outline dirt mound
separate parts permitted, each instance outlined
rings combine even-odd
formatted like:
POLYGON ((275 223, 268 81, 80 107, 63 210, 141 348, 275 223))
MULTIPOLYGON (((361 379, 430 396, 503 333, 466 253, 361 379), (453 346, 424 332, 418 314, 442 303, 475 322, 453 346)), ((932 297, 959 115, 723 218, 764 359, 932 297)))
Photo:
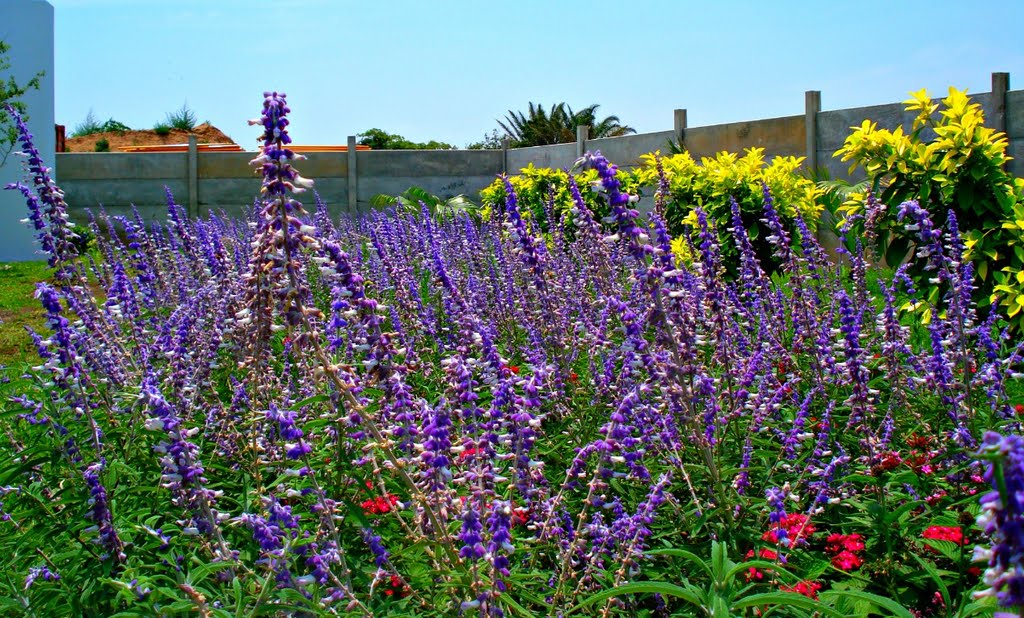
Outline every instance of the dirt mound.
MULTIPOLYGON (((171 129, 169 134, 162 136, 151 130, 134 130, 121 133, 115 132, 96 133, 80 137, 66 138, 66 152, 94 152, 97 141, 104 139, 108 140, 110 152, 116 152, 122 146, 143 146, 177 144, 187 143, 190 132, 178 129, 171 129)), ((203 123, 195 127, 191 133, 195 134, 199 143, 235 144, 233 140, 217 128, 208 123, 203 123)))

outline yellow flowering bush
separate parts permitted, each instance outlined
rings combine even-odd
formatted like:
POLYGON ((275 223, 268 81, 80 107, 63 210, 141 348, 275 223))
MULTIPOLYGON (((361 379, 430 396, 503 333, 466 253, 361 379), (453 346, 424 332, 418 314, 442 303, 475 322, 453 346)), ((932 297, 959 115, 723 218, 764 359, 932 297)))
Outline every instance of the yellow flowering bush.
POLYGON ((664 157, 657 152, 641 156, 642 165, 631 173, 637 186, 653 193, 659 182, 657 163, 659 156, 670 190, 663 209, 670 233, 674 238, 696 227, 695 206, 701 206, 717 227, 725 255, 731 254, 734 248, 730 231, 733 225, 730 198, 734 198, 738 203, 744 225, 764 266, 772 265, 770 248, 760 237, 763 200, 763 185, 767 183, 781 218, 788 226, 798 214, 812 231, 816 228, 822 208, 817 199, 821 192, 812 180, 801 174, 799 170, 803 157, 776 157, 766 162, 763 148, 749 148, 742 154, 721 152, 713 157, 703 157, 699 163, 687 152, 664 157))
MULTIPOLYGON (((840 208, 845 220, 856 234, 873 239, 873 247, 891 266, 904 262, 913 247, 913 236, 897 218, 897 206, 908 200, 917 200, 937 226, 946 226, 949 210, 955 214, 966 249, 965 258, 973 262, 978 276, 976 300, 1000 302, 1019 327, 1024 303, 1024 248, 1024 182, 1005 171, 1007 136, 984 125, 984 114, 980 105, 971 102, 966 93, 950 87, 949 95, 938 104, 922 89, 905 102, 907 110, 917 113, 909 133, 898 127, 890 132, 869 121, 855 128, 835 155, 851 163, 851 172, 862 167, 871 182, 871 192, 884 207, 867 210, 868 193, 856 193, 840 208)), ((933 276, 923 271, 923 264, 911 264, 910 273, 928 294, 930 303, 941 302, 942 290, 928 280, 933 276)))

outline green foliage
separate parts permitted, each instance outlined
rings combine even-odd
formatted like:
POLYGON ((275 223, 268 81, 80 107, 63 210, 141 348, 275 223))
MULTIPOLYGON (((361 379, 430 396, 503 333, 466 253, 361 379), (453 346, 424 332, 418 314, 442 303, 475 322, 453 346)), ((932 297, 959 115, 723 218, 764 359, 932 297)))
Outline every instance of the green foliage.
POLYGON ((424 206, 436 217, 444 217, 463 212, 478 217, 481 208, 462 194, 447 198, 443 198, 433 194, 420 187, 412 186, 401 195, 395 196, 379 194, 372 197, 369 204, 376 208, 384 208, 395 207, 412 214, 418 214, 424 206))
POLYGON ((123 133, 132 130, 129 126, 111 118, 104 122, 100 123, 91 109, 84 120, 74 128, 71 137, 79 137, 101 133, 113 132, 114 133, 123 133))
POLYGON ((4 376, 4 370, 0 369, 0 383, 5 382, 6 377, 15 378, 23 373, 29 362, 38 360, 37 352, 27 332, 26 326, 41 332, 45 327, 42 310, 33 295, 38 282, 51 280, 52 274, 45 261, 0 264, 0 368, 7 367, 7 376, 4 376))
POLYGON ((95 152, 109 152, 110 148, 109 142, 106 138, 101 138, 95 142, 94 148, 95 152))
POLYGON ((133 129, 123 123, 122 123, 111 118, 102 124, 100 128, 100 132, 112 132, 122 134, 133 129))
MULTIPOLYGON (((568 175, 565 170, 548 168, 538 168, 531 163, 518 174, 508 178, 517 194, 519 207, 524 218, 531 219, 544 231, 548 230, 549 209, 552 216, 558 217, 572 209, 573 201, 567 181, 568 175)), ((582 197, 596 218, 600 218, 608 214, 609 210, 607 205, 591 187, 591 183, 597 180, 597 172, 593 170, 586 170, 575 176, 582 197)), ((499 178, 481 192, 482 213, 485 218, 489 218, 493 212, 503 210, 506 194, 503 180, 499 178)), ((623 177, 624 184, 629 187, 633 186, 627 177, 623 177)))
POLYGON ((423 143, 410 141, 398 134, 392 134, 380 129, 372 128, 357 135, 358 144, 370 147, 375 150, 448 150, 455 148, 450 144, 433 140, 423 143))
POLYGON ((97 133, 102 132, 102 125, 95 116, 93 110, 90 109, 85 118, 82 122, 75 126, 70 135, 70 137, 80 137, 97 133))
POLYGON ((583 125, 590 126, 589 135, 591 139, 622 136, 635 133, 634 128, 621 124, 617 116, 608 116, 598 121, 596 114, 599 105, 593 104, 575 113, 566 103, 559 103, 552 106, 550 112, 546 111, 542 105, 530 102, 527 114, 510 110, 504 120, 497 123, 512 141, 512 147, 523 147, 563 143, 570 143, 576 141, 577 127, 583 125))
MULTIPOLYGON (((763 184, 768 184, 777 210, 784 223, 789 224, 799 215, 811 230, 816 229, 822 208, 817 199, 822 191, 814 183, 799 172, 802 157, 774 157, 770 163, 765 163, 764 148, 750 148, 741 156, 735 153, 721 152, 714 157, 703 157, 699 163, 686 152, 660 158, 671 192, 663 206, 669 233, 676 238, 697 227, 695 207, 701 206, 718 229, 723 252, 727 258, 736 251, 731 235, 732 221, 730 197, 738 201, 745 226, 764 267, 773 263, 768 243, 761 238, 763 209, 763 184)), ((641 157, 642 165, 632 172, 638 185, 652 192, 659 183, 657 167, 658 152, 641 157)))
MULTIPOLYGON (((908 134, 900 127, 893 131, 878 128, 870 120, 855 128, 835 156, 851 162, 851 172, 860 167, 869 175, 871 193, 887 206, 864 221, 868 192, 854 194, 842 209, 854 232, 874 239, 874 248, 890 264, 901 264, 913 248, 913 237, 896 218, 896 205, 908 200, 918 200, 937 226, 945 226, 948 211, 955 213, 966 248, 965 258, 974 262, 978 277, 976 298, 980 300, 991 298, 1001 302, 1019 329, 1022 323, 1020 310, 1024 305, 1024 283, 1016 276, 1024 267, 1024 250, 1019 223, 1024 225, 1024 182, 1005 171, 1007 140, 1006 135, 984 126, 984 111, 963 92, 952 88, 940 104, 934 103, 925 90, 912 94, 905 109, 918 113, 908 134)), ((920 264, 912 264, 910 272, 920 286, 931 291, 931 298, 938 302, 940 293, 920 264)))
POLYGON ((198 119, 194 111, 190 109, 186 101, 179 109, 166 115, 165 124, 171 126, 169 127, 187 131, 192 131, 198 123, 198 119))
POLYGON ((482 140, 468 144, 466 147, 467 150, 497 150, 502 148, 503 144, 502 145, 503 136, 496 128, 489 133, 486 133, 482 140))
POLYGON ((172 128, 169 124, 163 123, 159 123, 154 126, 153 130, 157 135, 162 136, 166 136, 170 134, 172 128))
MULTIPOLYGON (((45 73, 41 71, 24 84, 19 84, 13 76, 9 76, 6 81, 0 80, 0 109, 5 104, 10 104, 27 120, 27 110, 25 104, 19 99, 30 90, 38 89, 45 73)), ((0 113, 0 150, 4 153, 0 160, 0 164, 17 140, 17 130, 6 113, 0 113)), ((7 56, 11 46, 0 39, 0 74, 5 73, 11 66, 7 56)))

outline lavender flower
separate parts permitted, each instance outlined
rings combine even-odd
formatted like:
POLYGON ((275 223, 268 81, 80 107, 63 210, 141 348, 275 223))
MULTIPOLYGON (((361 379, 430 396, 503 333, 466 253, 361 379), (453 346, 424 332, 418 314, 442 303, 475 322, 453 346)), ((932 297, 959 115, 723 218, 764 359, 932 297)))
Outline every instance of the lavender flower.
POLYGON ((994 489, 981 498, 982 513, 978 516, 978 523, 992 542, 991 547, 975 547, 974 559, 989 564, 982 580, 990 587, 974 595, 978 597, 995 596, 1003 607, 1024 607, 1024 501, 1024 439, 1016 435, 1001 436, 994 432, 987 432, 978 456, 989 461, 985 474, 985 479, 994 489))
POLYGON ((24 582, 23 590, 27 591, 32 587, 35 582, 39 580, 46 581, 56 581, 61 579, 60 575, 50 570, 49 567, 44 565, 44 566, 30 568, 24 582))

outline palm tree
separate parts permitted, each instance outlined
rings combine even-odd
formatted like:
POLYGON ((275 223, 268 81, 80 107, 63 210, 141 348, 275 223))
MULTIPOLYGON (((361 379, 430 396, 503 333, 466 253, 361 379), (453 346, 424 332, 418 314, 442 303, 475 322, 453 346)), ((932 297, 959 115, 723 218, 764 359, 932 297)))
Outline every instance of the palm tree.
POLYGON ((614 137, 636 133, 635 129, 621 124, 619 118, 613 114, 598 121, 596 111, 600 105, 593 104, 577 112, 563 102, 552 106, 549 113, 542 105, 530 102, 527 114, 510 110, 503 123, 500 119, 498 123, 512 141, 513 147, 521 147, 573 142, 576 138, 577 127, 581 125, 590 126, 590 138, 614 137))

